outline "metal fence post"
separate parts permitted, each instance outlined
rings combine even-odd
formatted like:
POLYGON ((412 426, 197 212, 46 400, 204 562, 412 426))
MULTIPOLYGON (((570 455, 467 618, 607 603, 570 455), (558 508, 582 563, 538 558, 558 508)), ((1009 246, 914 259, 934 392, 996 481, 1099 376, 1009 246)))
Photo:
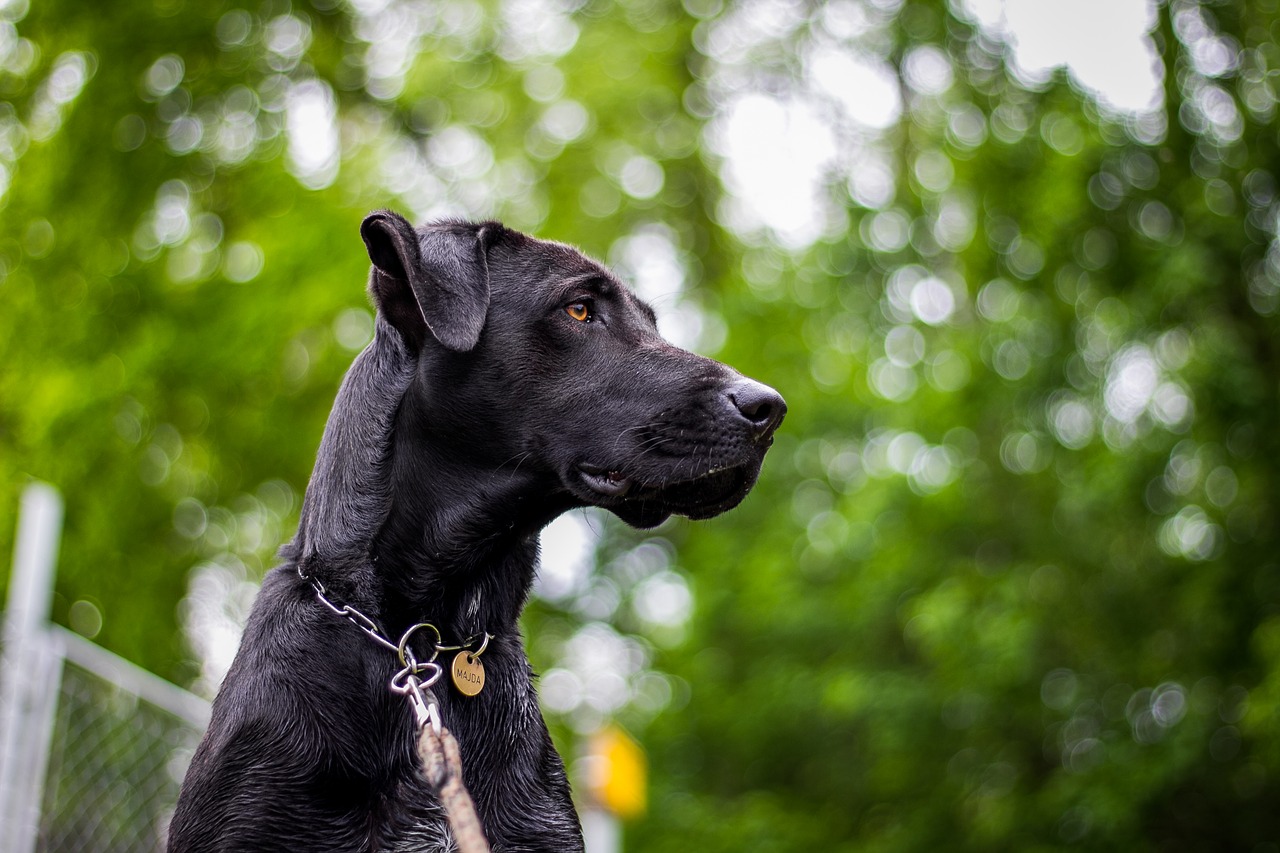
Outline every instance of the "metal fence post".
POLYGON ((0 668, 0 853, 32 853, 37 841, 42 792, 59 686, 62 660, 51 640, 48 624, 63 512, 62 500, 56 488, 36 481, 24 489, 7 599, 2 664, 0 668))

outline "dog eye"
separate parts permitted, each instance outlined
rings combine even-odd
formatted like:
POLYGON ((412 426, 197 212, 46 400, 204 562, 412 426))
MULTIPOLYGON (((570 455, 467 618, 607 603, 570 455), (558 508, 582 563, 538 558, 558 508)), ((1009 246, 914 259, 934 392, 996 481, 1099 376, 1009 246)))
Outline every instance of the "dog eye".
POLYGON ((587 305, 582 302, 576 302, 569 305, 565 308, 566 313, 573 319, 580 322, 588 322, 591 318, 591 313, 587 305))

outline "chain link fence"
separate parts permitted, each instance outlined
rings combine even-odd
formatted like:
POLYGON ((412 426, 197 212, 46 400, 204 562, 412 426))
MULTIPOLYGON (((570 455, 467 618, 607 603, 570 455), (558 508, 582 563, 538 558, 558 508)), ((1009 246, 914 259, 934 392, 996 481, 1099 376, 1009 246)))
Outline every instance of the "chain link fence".
POLYGON ((164 850, 167 828, 180 783, 203 729, 90 670, 69 662, 64 668, 44 790, 37 850, 49 853, 118 853, 147 853, 164 850))
POLYGON ((36 481, 24 490, 6 604, 0 648, 0 853, 128 853, 165 850, 167 831, 181 781, 210 715, 210 704, 49 620, 62 516, 62 499, 54 487, 36 481))
POLYGON ((39 810, 33 829, 23 840, 0 843, 1 853, 148 853, 165 850, 167 831, 181 781, 208 720, 208 703, 165 682, 65 629, 50 625, 48 640, 61 663, 45 667, 45 673, 60 675, 48 701, 35 706, 53 719, 30 727, 35 738, 47 731, 47 747, 43 749, 44 772, 34 788, 23 792, 39 810))

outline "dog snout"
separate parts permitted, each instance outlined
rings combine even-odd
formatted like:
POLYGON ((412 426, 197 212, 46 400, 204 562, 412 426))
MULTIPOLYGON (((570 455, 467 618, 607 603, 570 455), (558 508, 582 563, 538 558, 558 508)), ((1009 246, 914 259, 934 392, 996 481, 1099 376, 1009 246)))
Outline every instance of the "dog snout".
POLYGON ((785 401, 777 391, 761 383, 747 379, 743 379, 729 390, 726 395, 736 411, 749 423, 753 438, 757 442, 763 442, 770 438, 782 421, 787 409, 785 401))

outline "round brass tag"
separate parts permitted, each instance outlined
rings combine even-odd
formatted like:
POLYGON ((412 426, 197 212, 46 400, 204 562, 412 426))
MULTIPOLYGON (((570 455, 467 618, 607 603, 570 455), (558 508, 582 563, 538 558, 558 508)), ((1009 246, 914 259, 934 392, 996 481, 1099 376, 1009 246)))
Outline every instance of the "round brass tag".
POLYGON ((469 652, 464 650, 458 653, 453 660, 450 671, 453 683, 462 694, 469 696, 475 696, 483 689, 485 678, 484 668, 480 659, 469 652))

